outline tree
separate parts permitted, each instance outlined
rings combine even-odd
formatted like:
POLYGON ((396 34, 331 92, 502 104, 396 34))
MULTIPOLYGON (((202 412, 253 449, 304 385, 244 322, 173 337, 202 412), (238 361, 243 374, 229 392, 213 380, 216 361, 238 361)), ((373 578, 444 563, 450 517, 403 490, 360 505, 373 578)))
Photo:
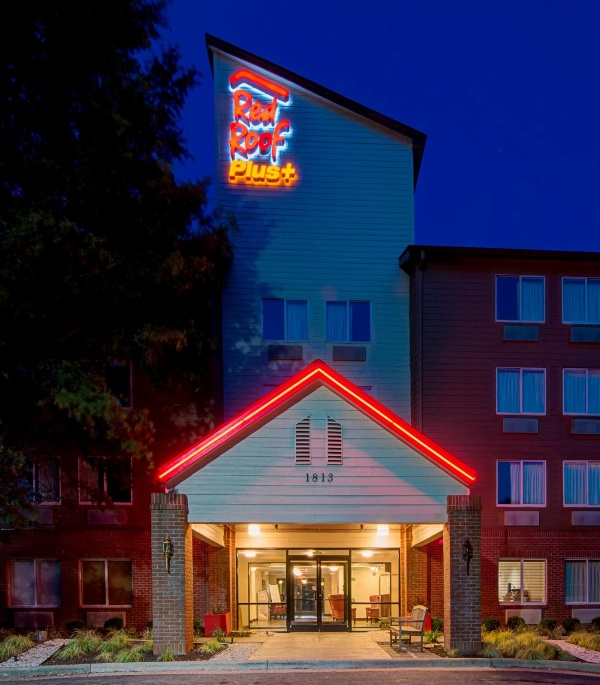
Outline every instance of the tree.
MULTIPOLYGON (((198 406, 209 406, 211 391, 208 383, 210 355, 217 342, 210 318, 231 257, 228 227, 207 210, 207 180, 177 181, 173 166, 189 156, 179 119, 188 92, 200 83, 196 69, 183 67, 177 48, 163 44, 161 31, 166 27, 165 0, 22 0, 4 7, 0 28, 0 366, 0 465, 4 486, 0 491, 0 517, 13 519, 31 499, 32 469, 48 473, 49 458, 60 454, 65 474, 76 479, 76 456, 108 458, 125 465, 132 458, 151 463, 156 426, 149 408, 122 409, 119 394, 106 384, 106 364, 134 364, 160 389, 170 388, 182 377, 196 382, 198 406)), ((105 501, 111 499, 99 490, 92 496, 105 501)))

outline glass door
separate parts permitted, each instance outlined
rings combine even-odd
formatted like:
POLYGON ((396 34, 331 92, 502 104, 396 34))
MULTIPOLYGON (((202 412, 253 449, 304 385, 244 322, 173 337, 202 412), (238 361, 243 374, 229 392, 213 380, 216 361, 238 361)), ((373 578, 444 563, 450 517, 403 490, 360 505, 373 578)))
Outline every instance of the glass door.
POLYGON ((289 629, 293 631, 331 631, 348 630, 350 626, 349 616, 351 616, 350 599, 347 591, 349 562, 347 557, 324 556, 316 559, 298 559, 290 558, 288 573, 289 588, 288 593, 288 601, 289 629))

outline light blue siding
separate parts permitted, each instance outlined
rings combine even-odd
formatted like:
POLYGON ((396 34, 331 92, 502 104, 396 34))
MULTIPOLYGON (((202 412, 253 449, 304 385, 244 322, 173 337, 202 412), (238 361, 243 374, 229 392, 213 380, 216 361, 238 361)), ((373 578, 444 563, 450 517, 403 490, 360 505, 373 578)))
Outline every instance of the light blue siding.
POLYGON ((298 170, 299 180, 291 187, 262 187, 228 184, 229 163, 228 134, 233 109, 227 78, 243 64, 217 52, 214 63, 217 127, 217 163, 216 202, 225 214, 235 217, 240 231, 235 235, 234 258, 223 300, 224 394, 226 419, 237 413, 262 394, 263 384, 277 384, 319 357, 357 384, 373 386, 373 395, 407 420, 410 414, 409 387, 408 278, 398 267, 398 257, 413 238, 413 160, 410 140, 286 82, 294 100, 284 115, 292 122, 293 134, 281 159, 282 166, 291 161, 298 170), (265 296, 309 300, 309 342, 304 344, 303 362, 268 362, 267 343, 262 340, 262 300, 265 296), (332 363, 332 345, 325 340, 325 300, 371 300, 372 341, 366 344, 367 362, 332 363))

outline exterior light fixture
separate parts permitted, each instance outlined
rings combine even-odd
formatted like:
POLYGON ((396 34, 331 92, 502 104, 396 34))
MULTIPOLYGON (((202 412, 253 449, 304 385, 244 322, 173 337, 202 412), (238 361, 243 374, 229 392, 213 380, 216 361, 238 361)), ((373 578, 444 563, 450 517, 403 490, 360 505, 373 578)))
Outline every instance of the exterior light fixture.
POLYGON ((314 552, 313 550, 309 550, 307 553, 307 556, 312 558, 314 556, 314 552))
POLYGON ((174 547, 170 537, 166 535, 163 542, 163 554, 165 558, 165 563, 166 571, 170 574, 171 559, 172 559, 174 551, 174 547))
POLYGON ((245 550, 244 555, 246 558, 252 558, 256 557, 256 552, 254 551, 246 551, 245 550))
POLYGON ((470 562, 473 557, 473 548, 470 542, 469 538, 466 538, 462 545, 462 558, 466 561, 467 575, 471 574, 470 573, 470 562))
POLYGON ((298 577, 302 576, 302 572, 299 567, 294 567, 293 572, 294 576, 298 577))
POLYGON ((381 524, 377 525, 377 536, 381 537, 388 536, 389 534, 389 526, 386 524, 381 524))
POLYGON ((249 524, 248 529, 248 534, 251 536, 259 536, 261 532, 261 530, 260 525, 256 524, 249 524))
POLYGON ((364 558, 370 558, 373 556, 373 552, 369 550, 366 550, 361 553, 364 558))
POLYGON ((334 573, 337 572, 339 567, 337 566, 330 566, 329 568, 330 572, 334 573))

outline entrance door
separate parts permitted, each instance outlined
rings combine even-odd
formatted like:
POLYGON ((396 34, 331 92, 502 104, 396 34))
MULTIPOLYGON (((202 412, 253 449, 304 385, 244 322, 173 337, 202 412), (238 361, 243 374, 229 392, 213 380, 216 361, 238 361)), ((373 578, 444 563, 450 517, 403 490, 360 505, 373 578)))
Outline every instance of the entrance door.
POLYGON ((289 629, 293 631, 346 631, 350 629, 349 615, 351 617, 350 600, 348 592, 348 579, 349 559, 345 556, 324 556, 316 559, 290 557, 288 568, 288 603, 289 629))

